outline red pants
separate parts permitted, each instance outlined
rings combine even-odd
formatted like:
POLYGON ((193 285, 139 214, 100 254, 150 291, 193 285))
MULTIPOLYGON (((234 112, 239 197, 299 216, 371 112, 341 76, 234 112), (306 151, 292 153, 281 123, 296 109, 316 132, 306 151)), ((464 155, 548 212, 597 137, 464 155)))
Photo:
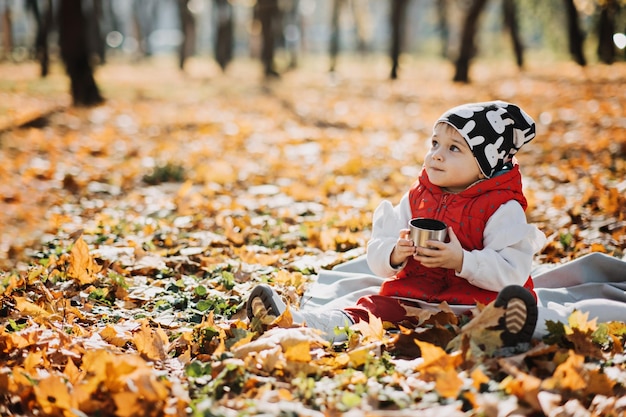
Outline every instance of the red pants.
POLYGON ((413 323, 418 324, 416 316, 407 316, 406 311, 403 305, 418 307, 409 301, 402 300, 392 297, 380 295, 372 295, 362 297, 358 300, 356 306, 345 308, 344 310, 352 319, 355 323, 362 320, 368 322, 370 313, 384 321, 390 322, 396 324, 404 321, 408 321, 413 323))

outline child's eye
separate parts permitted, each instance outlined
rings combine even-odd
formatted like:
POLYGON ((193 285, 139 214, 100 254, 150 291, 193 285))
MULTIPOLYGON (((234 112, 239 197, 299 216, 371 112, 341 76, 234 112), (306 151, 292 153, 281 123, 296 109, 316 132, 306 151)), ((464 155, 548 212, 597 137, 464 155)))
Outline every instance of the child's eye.
POLYGON ((451 145, 450 148, 451 151, 454 152, 459 152, 460 150, 460 148, 455 145, 451 145))
POLYGON ((434 138, 431 142, 431 146, 434 148, 438 146, 438 141, 435 139, 434 138))

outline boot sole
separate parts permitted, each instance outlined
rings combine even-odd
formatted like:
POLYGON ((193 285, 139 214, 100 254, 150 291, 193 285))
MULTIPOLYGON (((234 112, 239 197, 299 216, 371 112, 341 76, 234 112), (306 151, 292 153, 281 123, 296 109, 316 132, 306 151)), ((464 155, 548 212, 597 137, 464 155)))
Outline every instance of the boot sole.
POLYGON ((494 305, 505 309, 504 316, 500 319, 498 327, 503 330, 501 338, 505 346, 515 346, 520 343, 525 343, 530 342, 536 326, 538 314, 536 301, 533 295, 526 288, 515 285, 504 287, 504 289, 499 293, 494 305))
POLYGON ((246 310, 248 318, 251 320, 255 317, 254 306, 255 300, 260 300, 268 315, 272 315, 278 317, 281 313, 278 302, 273 297, 280 297, 273 290, 271 287, 265 284, 262 284, 255 287, 251 292, 247 303, 246 310))

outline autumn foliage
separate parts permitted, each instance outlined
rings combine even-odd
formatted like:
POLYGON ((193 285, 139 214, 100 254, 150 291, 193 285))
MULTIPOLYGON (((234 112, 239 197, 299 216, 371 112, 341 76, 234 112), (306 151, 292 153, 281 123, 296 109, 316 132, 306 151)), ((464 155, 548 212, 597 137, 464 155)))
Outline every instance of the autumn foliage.
POLYGON ((401 80, 386 81, 386 67, 377 61, 351 63, 343 75, 330 76, 311 67, 286 74, 282 79, 263 83, 251 63, 240 63, 222 76, 207 62, 192 62, 186 77, 169 62, 155 61, 136 66, 111 63, 97 72, 107 103, 92 109, 70 108, 62 74, 38 81, 36 66, 2 64, 0 87, 0 262, 0 415, 98 416, 333 415, 352 412, 361 415, 505 416, 510 415, 623 415, 626 411, 626 322, 603 323, 576 311, 566 323, 549 323, 550 335, 525 349, 502 348, 493 325, 501 313, 494 306, 480 306, 482 319, 466 322, 445 309, 436 314, 415 310, 420 327, 391 326, 375 318, 346 329, 347 343, 330 345, 311 329, 295 326, 291 315, 317 272, 364 253, 374 207, 384 198, 397 202, 418 173, 433 120, 446 109, 462 102, 500 98, 518 103, 538 121, 538 137, 519 154, 529 202, 528 216, 548 237, 549 243, 536 260, 538 265, 561 263, 595 251, 622 258, 626 247, 626 133, 625 129, 626 66, 580 68, 563 62, 519 72, 502 64, 497 72, 477 64, 473 85, 452 85, 447 64, 414 62, 404 70, 401 80), (248 321, 243 310, 248 292, 261 281, 272 284, 291 305, 279 318, 248 321))

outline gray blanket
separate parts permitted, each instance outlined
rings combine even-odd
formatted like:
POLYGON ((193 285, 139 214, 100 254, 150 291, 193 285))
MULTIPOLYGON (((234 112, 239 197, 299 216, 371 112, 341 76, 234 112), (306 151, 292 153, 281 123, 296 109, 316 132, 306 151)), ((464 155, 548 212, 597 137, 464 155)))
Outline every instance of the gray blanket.
MULTIPOLYGON (((575 309, 589 314, 589 319, 597 318, 598 322, 619 321, 626 321, 626 261, 600 253, 593 253, 561 265, 539 265, 532 273, 538 300, 539 318, 534 337, 541 337, 546 334, 545 322, 548 320, 566 323, 569 316, 575 309)), ((365 255, 337 266, 331 270, 322 271, 304 295, 300 309, 308 311, 320 308, 326 309, 339 309, 355 304, 359 297, 377 293, 384 278, 375 276, 367 265, 365 255)))

